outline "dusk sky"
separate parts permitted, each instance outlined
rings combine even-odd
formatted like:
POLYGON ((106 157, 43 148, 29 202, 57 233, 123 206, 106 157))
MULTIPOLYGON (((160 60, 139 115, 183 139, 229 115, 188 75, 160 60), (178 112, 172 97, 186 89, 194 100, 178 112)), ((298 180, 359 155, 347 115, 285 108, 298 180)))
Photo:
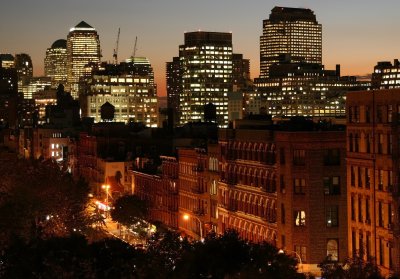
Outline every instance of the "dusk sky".
POLYGON ((121 28, 118 60, 122 61, 133 53, 135 37, 138 36, 136 56, 147 56, 154 68, 159 95, 165 95, 165 63, 172 60, 172 56, 177 56, 179 44, 183 44, 184 32, 198 31, 233 32, 233 53, 241 53, 250 60, 252 78, 257 77, 259 72, 259 37, 262 33, 262 21, 268 17, 273 6, 309 8, 315 12, 318 22, 322 24, 323 40, 323 63, 327 69, 334 69, 335 64, 341 64, 342 75, 369 75, 378 61, 392 61, 400 56, 400 32, 399 0, 337 0, 333 1, 323 0, 274 1, 260 0, 196 0, 70 0, 66 1, 54 0, 2 0, 0 16, 0 53, 27 53, 32 56, 35 76, 43 75, 43 61, 46 49, 57 39, 66 39, 69 29, 83 20, 98 30, 104 61, 112 61, 112 53, 115 45, 118 29, 121 28))

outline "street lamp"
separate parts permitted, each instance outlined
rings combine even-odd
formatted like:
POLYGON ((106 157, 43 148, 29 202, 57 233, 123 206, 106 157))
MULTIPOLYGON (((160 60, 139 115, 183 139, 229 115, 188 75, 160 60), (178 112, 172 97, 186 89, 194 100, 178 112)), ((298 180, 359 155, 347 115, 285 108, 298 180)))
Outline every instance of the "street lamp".
MULTIPOLYGON (((298 259, 298 262, 300 269, 301 274, 303 272, 303 268, 302 261, 301 257, 298 252, 289 250, 287 250, 285 251, 291 253, 295 254, 297 259, 298 259)), ((278 254, 283 254, 286 252, 282 249, 279 249, 278 254)))
MULTIPOLYGON (((199 222, 200 234, 200 240, 203 241, 202 225, 202 223, 200 219, 198 217, 194 216, 193 217, 199 222)), ((190 217, 188 214, 184 214, 183 217, 184 220, 187 221, 191 218, 190 217)))
POLYGON ((105 189, 106 193, 106 218, 107 216, 107 211, 108 211, 110 207, 109 206, 109 193, 110 185, 106 184, 104 185, 102 185, 102 189, 105 189))

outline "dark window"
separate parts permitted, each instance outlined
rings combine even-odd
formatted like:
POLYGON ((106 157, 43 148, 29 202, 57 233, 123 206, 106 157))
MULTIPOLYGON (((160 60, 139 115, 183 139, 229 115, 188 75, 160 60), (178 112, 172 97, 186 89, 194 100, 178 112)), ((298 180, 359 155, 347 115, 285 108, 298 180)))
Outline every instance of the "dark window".
POLYGON ((306 183, 304 178, 295 178, 294 181, 294 193, 297 194, 305 194, 306 183))
POLYGON ((324 150, 324 156, 323 161, 324 159, 324 165, 340 165, 340 149, 328 149, 324 150))
POLYGON ((286 191, 285 190, 285 186, 284 175, 281 174, 280 177, 280 191, 283 195, 286 191))
POLYGON ((339 195, 340 193, 340 178, 339 176, 335 176, 333 177, 325 177, 323 178, 324 190, 325 195, 339 195))
POLYGON ((301 165, 301 166, 305 165, 305 150, 301 149, 296 149, 298 150, 294 150, 293 157, 293 164, 296 165, 301 165))
POLYGON ((354 166, 350 166, 350 172, 351 186, 355 186, 355 172, 354 168, 355 168, 354 166))
POLYGON ((285 164, 285 151, 283 147, 281 147, 280 150, 280 163, 281 165, 285 164))

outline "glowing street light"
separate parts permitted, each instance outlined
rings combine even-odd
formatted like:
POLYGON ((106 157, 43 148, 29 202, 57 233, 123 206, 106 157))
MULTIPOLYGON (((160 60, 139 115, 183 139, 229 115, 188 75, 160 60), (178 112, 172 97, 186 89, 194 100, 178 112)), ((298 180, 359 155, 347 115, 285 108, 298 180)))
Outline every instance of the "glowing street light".
MULTIPOLYGON (((191 217, 194 217, 199 222, 200 236, 200 240, 203 241, 202 223, 200 219, 198 217, 194 216, 191 217)), ((186 214, 184 214, 183 217, 184 220, 187 221, 190 219, 190 215, 186 214)))

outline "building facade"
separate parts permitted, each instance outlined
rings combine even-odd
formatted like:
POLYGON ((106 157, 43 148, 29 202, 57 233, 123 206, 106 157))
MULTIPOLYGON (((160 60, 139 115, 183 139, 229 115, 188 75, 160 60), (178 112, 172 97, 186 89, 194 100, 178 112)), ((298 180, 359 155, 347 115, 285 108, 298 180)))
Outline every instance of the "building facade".
POLYGON ((264 79, 260 78, 255 81, 262 105, 266 109, 266 113, 270 114, 274 117, 283 117, 302 116, 320 118, 345 117, 346 112, 345 109, 346 93, 349 91, 369 89, 370 83, 357 81, 356 77, 348 76, 340 76, 340 65, 337 65, 335 70, 326 70, 322 64, 304 63, 296 63, 289 57, 285 57, 280 63, 271 65, 269 69, 269 78, 264 79))
POLYGON ((318 63, 322 64, 322 25, 319 24, 313 11, 309 9, 278 7, 274 7, 271 11, 269 18, 263 21, 263 33, 260 37, 260 78, 265 78, 269 77, 269 67, 273 64, 279 62, 279 55, 291 55, 296 62, 318 63))
POLYGON ((84 72, 85 66, 90 63, 99 63, 101 57, 99 36, 94 28, 85 22, 83 21, 71 29, 67 37, 67 81, 70 92, 74 99, 78 99, 79 81, 84 72))
POLYGON ((28 83, 33 76, 33 66, 31 58, 28 54, 24 53, 20 53, 22 54, 16 54, 15 57, 15 67, 17 71, 18 79, 18 85, 21 86, 28 83))
POLYGON ((113 65, 109 65, 103 70, 95 71, 90 78, 87 78, 80 96, 82 115, 88 117, 93 117, 96 122, 101 122, 101 107, 107 102, 115 107, 115 109, 113 121, 120 122, 140 122, 149 127, 158 127, 158 105, 157 92, 154 80, 154 74, 151 66, 149 62, 146 58, 141 58, 141 64, 134 62, 122 63, 118 66, 113 65))
POLYGON ((44 68, 45 76, 50 77, 52 82, 52 87, 56 88, 60 84, 66 86, 67 80, 67 41, 63 39, 59 39, 52 44, 51 47, 46 50, 46 55, 44 61, 44 68))
POLYGON ((349 256, 358 255, 365 259, 373 259, 384 275, 400 272, 399 214, 399 134, 398 130, 400 117, 400 89, 389 89, 387 90, 378 90, 351 92, 347 94, 347 177, 348 199, 348 238, 349 256))
POLYGON ((227 105, 228 95, 232 90, 232 33, 210 32, 197 31, 199 32, 193 32, 185 33, 185 38, 184 45, 179 46, 179 54, 182 70, 182 91, 179 102, 180 120, 181 125, 190 122, 204 121, 204 106, 210 103, 216 106, 216 110, 217 122, 220 127, 226 127, 228 123, 228 114, 227 105))

